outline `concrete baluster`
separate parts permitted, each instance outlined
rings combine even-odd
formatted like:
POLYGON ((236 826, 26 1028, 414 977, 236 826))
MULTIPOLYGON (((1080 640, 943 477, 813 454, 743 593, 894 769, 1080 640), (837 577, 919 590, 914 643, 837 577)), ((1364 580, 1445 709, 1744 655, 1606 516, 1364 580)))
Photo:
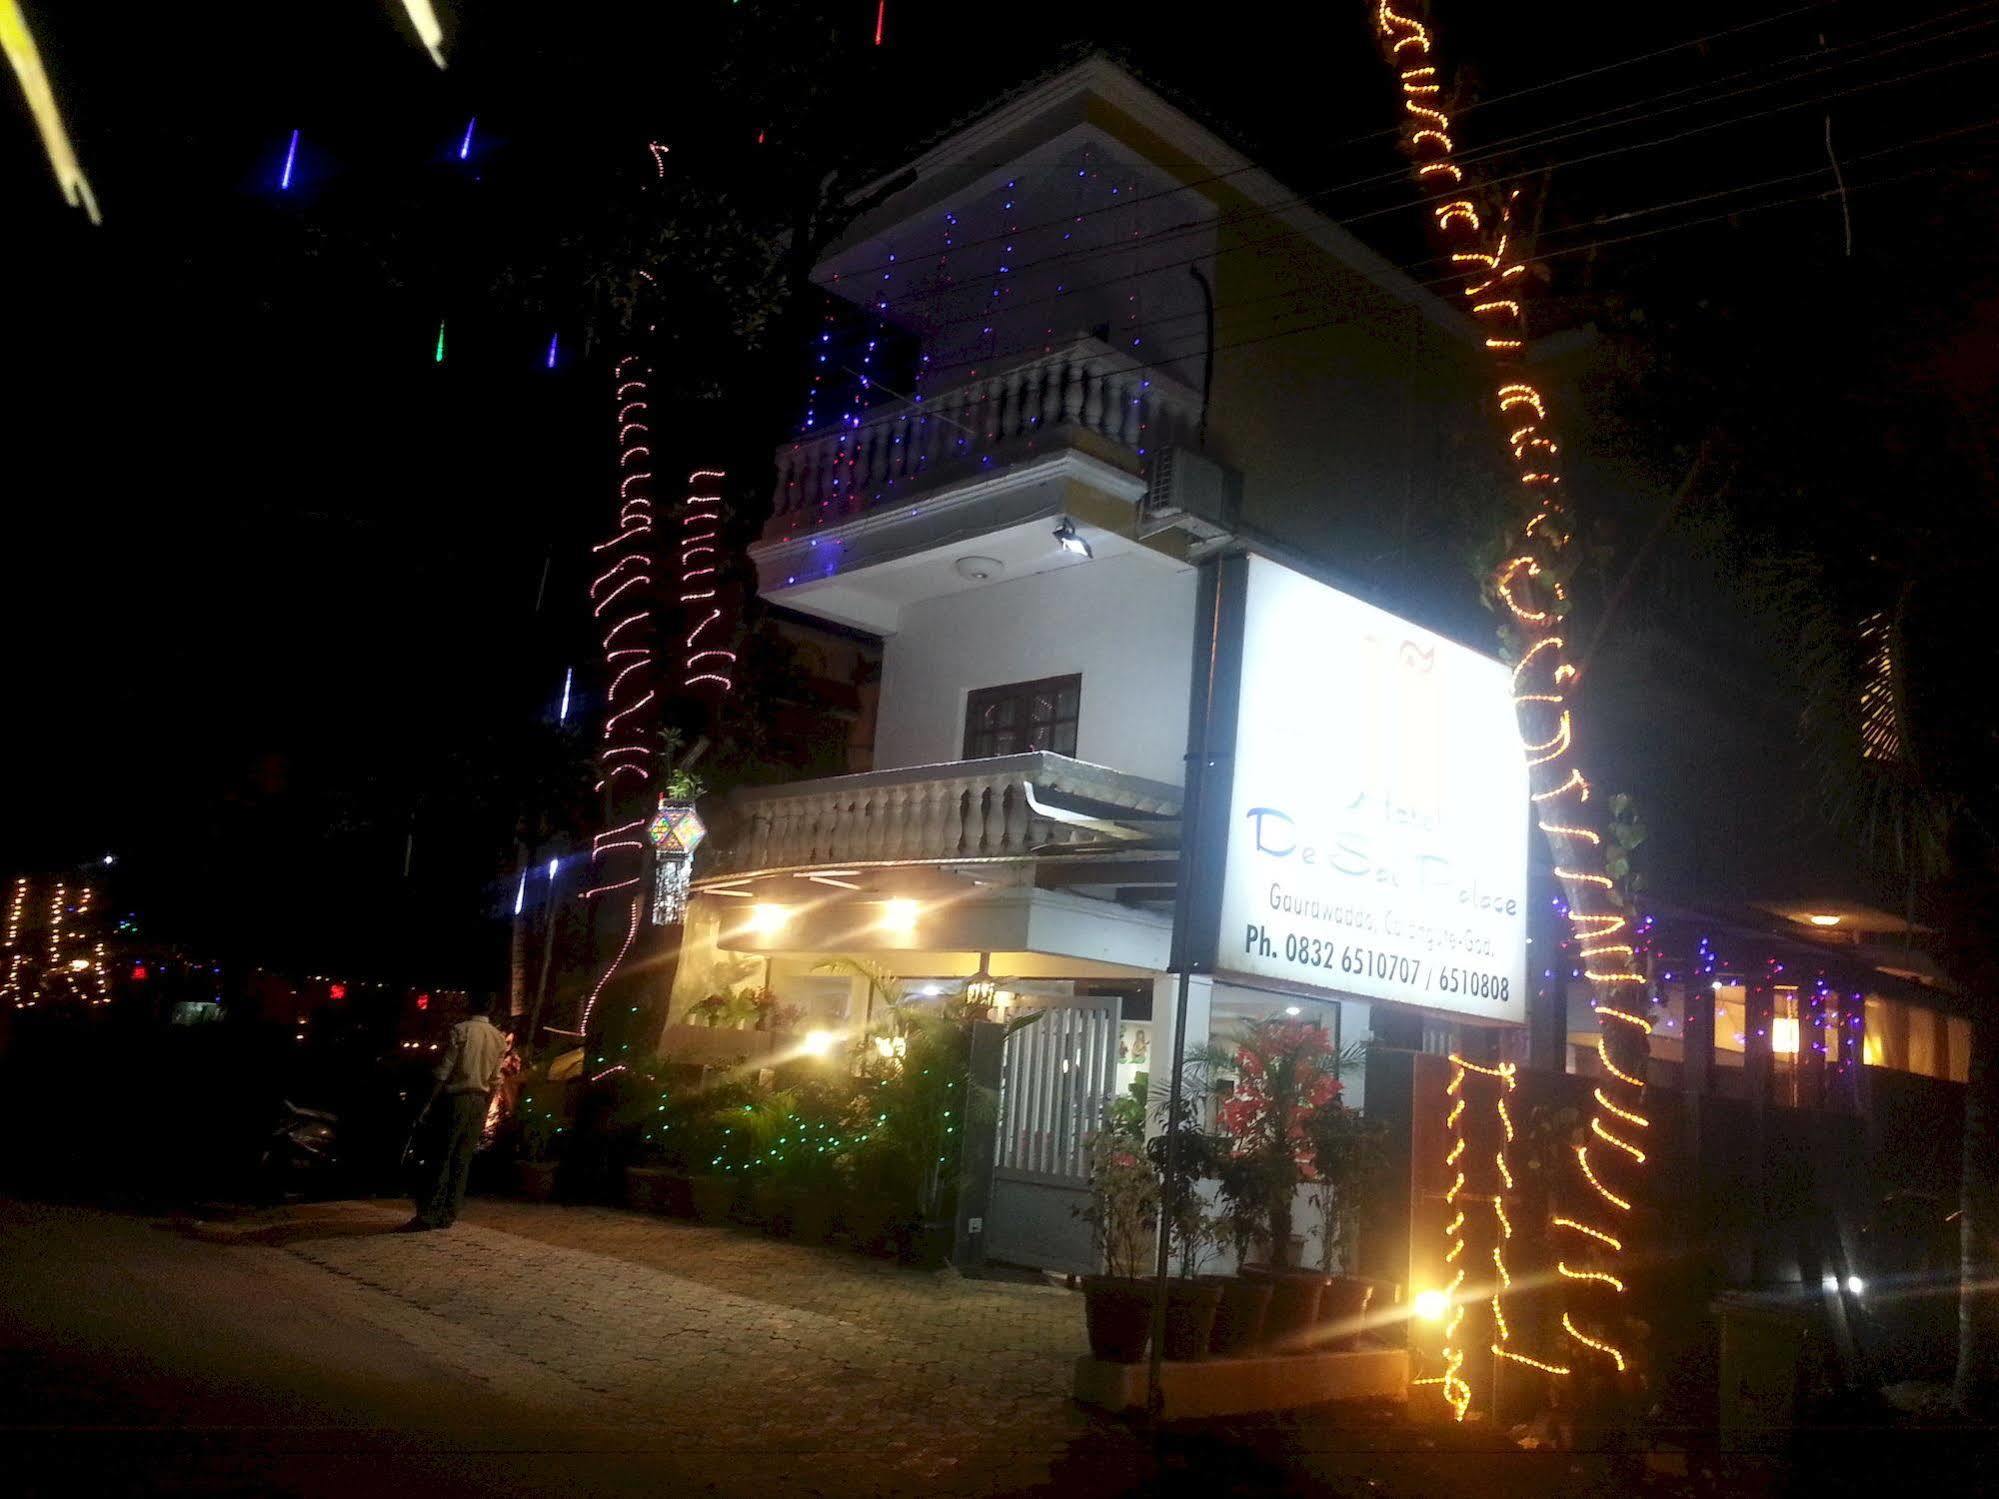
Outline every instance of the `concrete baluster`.
POLYGON ((1086 376, 1085 363, 1081 358, 1072 355, 1067 358, 1063 392, 1062 419, 1065 424, 1074 425, 1081 419, 1084 405, 1086 376))
POLYGON ((1084 426, 1091 431, 1101 432, 1103 428, 1105 385, 1102 367, 1097 360, 1080 361, 1087 375, 1086 397, 1082 417, 1084 426))

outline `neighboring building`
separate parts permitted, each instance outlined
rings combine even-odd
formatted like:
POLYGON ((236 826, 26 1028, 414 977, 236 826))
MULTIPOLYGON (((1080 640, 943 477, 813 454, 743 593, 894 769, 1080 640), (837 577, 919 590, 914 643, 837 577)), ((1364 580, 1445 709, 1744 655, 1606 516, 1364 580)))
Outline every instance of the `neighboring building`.
MULTIPOLYGON (((1378 982, 1285 973, 1298 942, 1219 926, 1243 899, 1214 892, 1204 931, 1230 942, 1189 985, 1190 1045, 1249 1017, 1288 1012, 1385 1051, 1445 1052, 1474 1024, 1498 1023, 1504 1054, 1587 1075, 1589 1013, 1564 1015, 1568 982, 1529 954, 1527 794, 1502 667, 1446 641, 1490 639, 1464 571, 1438 530, 1481 445, 1476 334, 1456 313, 1178 109, 1104 59, 1091 59, 1012 98, 911 162, 817 268, 820 282, 917 342, 910 398, 854 408, 780 446, 772 516, 752 555, 762 596, 792 613, 882 642, 866 773, 741 791, 699 858, 672 1015, 725 987, 763 986, 820 1030, 865 1026, 871 986, 828 965, 864 958, 918 993, 950 994, 981 972, 996 980, 1001 1009, 1046 1012, 1008 1042, 986 1253, 1047 1268, 1088 1269, 1083 1146, 1109 1099, 1143 1075, 1162 1085, 1179 982, 1170 975, 1183 845, 1222 855, 1182 826, 1192 717, 1212 641, 1225 633, 1216 579, 1303 579, 1341 623, 1259 646, 1309 696, 1351 679, 1362 691, 1321 703, 1210 758, 1270 766, 1273 734, 1301 778, 1345 759, 1395 816, 1423 817, 1428 781, 1455 774, 1466 754, 1496 824, 1478 835, 1514 905, 1498 956, 1454 972, 1483 996, 1445 998, 1398 966, 1378 982), (1439 749, 1451 703, 1400 683, 1443 662, 1502 715, 1439 749), (1374 666, 1349 660, 1355 642, 1383 646, 1374 666)), ((1892 1067, 1959 1054, 1959 1034, 1888 979, 1863 986, 1842 969, 1837 985, 1866 998, 1865 1059, 1892 1067)), ((1662 1031, 1655 1080, 1704 1090, 1743 1057, 1767 1077, 1765 1036, 1732 1050, 1731 976, 1713 971, 1718 1022, 1704 1052, 1681 1039, 1686 982, 1666 975, 1676 1021, 1662 1031)), ((1347 1093, 1404 1122, 1401 1160, 1421 1151, 1423 1067, 1372 1067, 1347 1093)), ((1397 1229, 1381 1234, 1372 1274, 1420 1277, 1425 1216, 1420 1162, 1397 1229)), ((1200 825, 1234 841, 1267 809, 1220 799, 1200 825)), ((1799 1106, 1859 1109, 1865 1089, 1856 1083, 1796 1097, 1799 1106)), ((669 1026, 667 1050, 701 1061, 702 1039, 669 1026)), ((823 674, 862 683, 866 650, 823 674)), ((1468 909, 1494 893, 1460 869, 1468 909)), ((1756 973, 1757 1003, 1789 1003, 1756 973)), ((1319 1223, 1303 1202, 1297 1223, 1309 1242, 1319 1223)))

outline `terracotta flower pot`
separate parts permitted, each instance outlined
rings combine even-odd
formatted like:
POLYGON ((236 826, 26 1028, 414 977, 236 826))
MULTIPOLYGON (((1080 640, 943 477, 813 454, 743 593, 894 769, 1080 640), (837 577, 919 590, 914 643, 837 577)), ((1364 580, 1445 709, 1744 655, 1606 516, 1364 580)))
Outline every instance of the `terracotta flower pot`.
POLYGON ((777 1183, 764 1179, 751 1181, 744 1210, 747 1221, 773 1234, 782 1235, 789 1230, 789 1205, 787 1196, 777 1183))
POLYGON ((677 1186, 684 1192, 685 1180, 659 1167, 626 1166, 623 1176, 623 1196, 626 1207, 633 1211, 654 1214, 666 1214, 674 1211, 672 1200, 677 1186))
POLYGON ((1218 1287, 1218 1302, 1211 1333, 1210 1352, 1217 1357, 1247 1357, 1260 1345, 1272 1293, 1271 1284, 1267 1281, 1217 1275, 1201 1277, 1218 1287))
POLYGON ((949 1263, 954 1237, 955 1224, 950 1219, 923 1219, 909 1221, 898 1226, 896 1234, 897 1258, 903 1263, 926 1269, 938 1269, 949 1263))
POLYGON ((790 1200, 791 1237, 798 1242, 815 1244, 823 1243, 830 1237, 839 1206, 832 1193, 824 1189, 795 1191, 790 1200))
POLYGON ((710 1174, 692 1176, 689 1181, 690 1194, 695 1218, 702 1223, 719 1224, 727 1222, 736 1199, 739 1183, 734 1177, 710 1174))
POLYGON ((531 1201, 544 1202, 552 1200, 556 1189, 557 1166, 556 1162, 516 1161, 514 1165, 514 1184, 517 1195, 531 1201))
POLYGON ((1219 1283, 1199 1279, 1175 1278, 1168 1282, 1162 1357, 1171 1361, 1198 1361, 1209 1357, 1216 1315, 1223 1292, 1219 1283))
POLYGON ((1332 1348, 1350 1348, 1356 1345, 1359 1335, 1358 1323, 1364 1318, 1370 1307, 1374 1291, 1372 1282, 1341 1276, 1332 1276, 1325 1279, 1321 1291, 1318 1321, 1325 1328, 1342 1327, 1342 1331, 1323 1345, 1332 1348))
POLYGON ((1149 1341, 1152 1300, 1150 1283, 1140 1278, 1096 1276, 1082 1277, 1087 1332, 1092 1356, 1103 1361, 1134 1364, 1144 1357, 1149 1341))
POLYGON ((1243 1266, 1241 1273, 1245 1279, 1267 1283, 1271 1288, 1271 1296, 1264 1323, 1262 1343, 1265 1350, 1274 1352, 1303 1351, 1310 1347, 1311 1335, 1317 1324, 1319 1303, 1323 1284, 1327 1277, 1315 1272, 1259 1266, 1243 1266))

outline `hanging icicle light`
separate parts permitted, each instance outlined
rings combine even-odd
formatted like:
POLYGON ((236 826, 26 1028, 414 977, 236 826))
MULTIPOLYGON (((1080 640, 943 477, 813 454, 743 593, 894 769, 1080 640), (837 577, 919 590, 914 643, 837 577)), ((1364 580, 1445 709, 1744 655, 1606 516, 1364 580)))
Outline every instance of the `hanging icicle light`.
POLYGON ((80 167, 63 122, 40 53, 16 0, 0 0, 0 49, 4 49, 20 83, 50 163, 67 203, 84 209, 94 225, 102 222, 95 196, 80 167))

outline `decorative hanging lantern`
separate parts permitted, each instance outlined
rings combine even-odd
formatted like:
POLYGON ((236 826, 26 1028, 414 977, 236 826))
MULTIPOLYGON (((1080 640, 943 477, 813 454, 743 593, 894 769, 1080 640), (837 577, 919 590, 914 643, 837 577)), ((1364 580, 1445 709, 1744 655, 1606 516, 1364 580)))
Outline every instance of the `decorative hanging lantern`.
POLYGON ((686 909, 694 853, 707 831, 692 801, 672 801, 662 794, 656 812, 647 827, 647 837, 654 850, 654 888, 650 919, 656 926, 682 921, 686 909))
POLYGON ((964 992, 965 1001, 968 1009, 989 1011, 994 1003, 998 990, 997 980, 989 972, 990 954, 981 952, 978 971, 967 980, 964 992))

